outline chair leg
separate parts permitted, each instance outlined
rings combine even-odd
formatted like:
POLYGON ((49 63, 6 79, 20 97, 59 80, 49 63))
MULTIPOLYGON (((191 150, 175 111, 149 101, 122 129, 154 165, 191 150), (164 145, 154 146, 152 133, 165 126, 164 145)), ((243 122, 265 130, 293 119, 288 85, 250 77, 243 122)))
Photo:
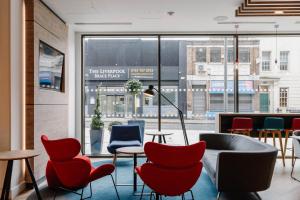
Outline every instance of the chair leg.
POLYGON ((268 132, 266 131, 264 134, 264 143, 267 143, 268 132))
POLYGON ((193 191, 191 189, 190 191, 192 199, 193 200, 194 200, 194 198, 193 191))
POLYGON ((83 196, 84 188, 82 188, 82 191, 80 196, 80 200, 83 200, 83 196))
POLYGON ((220 200, 221 194, 221 192, 218 192, 217 197, 217 198, 215 199, 220 200))
POLYGON ((275 135, 274 131, 272 134, 273 142, 273 146, 276 147, 275 135))
POLYGON ((112 175, 110 175, 115 189, 117 196, 118 200, 120 200, 120 199, 117 189, 115 182, 112 175))
POLYGON ((261 198, 257 192, 254 192, 254 194, 258 200, 261 200, 261 198))
POLYGON ((57 191, 55 188, 54 193, 54 198, 53 199, 55 200, 56 199, 57 191))
POLYGON ((282 139, 282 135, 281 131, 278 131, 278 134, 280 145, 282 157, 283 165, 285 168, 285 158, 283 146, 282 139))
POLYGON ((290 130, 286 130, 285 133, 285 138, 284 151, 285 156, 286 155, 287 147, 288 140, 289 136, 290 130))
POLYGON ((185 200, 185 196, 186 195, 182 194, 182 200, 185 200))
POLYGON ((114 153, 113 160, 113 165, 115 165, 117 157, 116 153, 115 155, 114 153))
POLYGON ((259 139, 258 137, 259 141, 261 141, 262 133, 264 131, 259 131, 259 139))
POLYGON ((140 200, 142 200, 143 196, 144 188, 145 188, 145 184, 143 184, 141 193, 140 200))

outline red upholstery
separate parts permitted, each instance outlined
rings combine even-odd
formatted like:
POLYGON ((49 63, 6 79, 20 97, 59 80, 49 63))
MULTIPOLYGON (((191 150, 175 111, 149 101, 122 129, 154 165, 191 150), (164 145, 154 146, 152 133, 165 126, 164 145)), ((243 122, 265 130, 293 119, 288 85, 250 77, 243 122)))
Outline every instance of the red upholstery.
POLYGON ((97 168, 93 168, 90 161, 89 157, 79 155, 80 149, 80 143, 75 139, 70 138, 57 140, 48 140, 47 136, 43 135, 41 138, 43 144, 50 158, 47 165, 46 172, 46 176, 49 187, 62 187, 70 189, 77 189, 85 187, 87 184, 104 176, 109 175, 114 171, 114 165, 110 164, 106 164, 101 166, 97 168))
POLYGON ((204 153, 206 147, 205 142, 201 141, 201 142, 188 146, 169 146, 161 144, 150 142, 146 143, 145 148, 145 153, 147 157, 150 162, 144 164, 140 167, 136 167, 136 171, 144 182, 145 184, 149 186, 152 190, 161 195, 172 196, 177 196, 183 194, 191 189, 198 179, 201 173, 203 166, 201 160, 204 153))
POLYGON ((240 117, 235 117, 234 119, 233 117, 232 130, 252 130, 253 128, 253 120, 252 118, 240 117))
POLYGON ((292 130, 300 130, 300 118, 293 118, 292 125, 292 130))

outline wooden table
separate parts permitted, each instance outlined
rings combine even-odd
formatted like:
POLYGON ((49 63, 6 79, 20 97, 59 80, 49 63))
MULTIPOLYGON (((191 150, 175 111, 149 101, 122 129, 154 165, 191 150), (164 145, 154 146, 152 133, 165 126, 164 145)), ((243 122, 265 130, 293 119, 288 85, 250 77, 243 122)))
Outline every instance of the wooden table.
POLYGON ((155 140, 156 136, 158 136, 158 143, 160 143, 164 142, 166 145, 166 141, 165 136, 172 135, 175 133, 169 133, 163 132, 157 131, 159 132, 149 133, 145 133, 146 135, 153 136, 152 141, 153 143, 155 140))
POLYGON ((116 149, 116 152, 119 153, 133 155, 134 160, 133 171, 133 188, 134 194, 137 190, 137 175, 135 171, 135 169, 137 166, 137 155, 140 154, 144 154, 144 148, 142 147, 136 147, 132 146, 134 147, 124 147, 116 149))
POLYGON ((33 150, 12 150, 14 151, 10 151, 0 152, 0 161, 7 161, 7 167, 1 196, 1 200, 8 200, 10 191, 12 174, 13 166, 13 161, 16 160, 25 160, 26 164, 28 170, 34 186, 38 200, 42 199, 34 176, 28 159, 33 158, 39 155, 39 153, 33 150))

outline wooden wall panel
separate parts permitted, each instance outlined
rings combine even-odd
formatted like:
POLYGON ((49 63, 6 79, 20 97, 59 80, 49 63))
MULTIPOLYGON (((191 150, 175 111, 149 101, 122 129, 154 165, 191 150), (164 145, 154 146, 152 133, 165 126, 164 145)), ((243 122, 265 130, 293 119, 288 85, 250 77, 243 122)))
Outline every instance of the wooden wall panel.
POLYGON ((68 30, 67 26, 42 3, 38 0, 25 0, 26 10, 26 148, 33 148, 41 152, 40 156, 34 159, 34 172, 37 179, 42 178, 45 174, 45 169, 48 158, 40 140, 41 134, 46 134, 50 139, 55 138, 63 138, 68 136, 68 61, 67 46, 68 30), (40 89, 39 84, 39 42, 42 41, 57 49, 65 54, 64 82, 65 92, 60 92, 44 89, 40 89))

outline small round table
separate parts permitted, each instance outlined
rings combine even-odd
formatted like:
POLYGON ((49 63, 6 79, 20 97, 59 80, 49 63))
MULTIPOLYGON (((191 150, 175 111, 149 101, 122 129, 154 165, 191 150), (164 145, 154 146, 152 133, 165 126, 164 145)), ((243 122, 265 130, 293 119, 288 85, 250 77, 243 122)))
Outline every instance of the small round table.
POLYGON ((144 148, 142 147, 133 146, 131 147, 124 147, 116 149, 116 152, 119 153, 133 155, 134 160, 133 171, 133 186, 134 194, 137 190, 137 175, 135 171, 135 169, 137 166, 137 155, 140 154, 144 154, 144 148))
POLYGON ((156 137, 157 135, 158 137, 158 143, 160 143, 164 142, 166 145, 166 140, 165 136, 172 135, 175 133, 168 133, 157 131, 159 132, 149 133, 145 133, 146 135, 153 136, 152 141, 153 143, 156 137))
POLYGON ((11 181, 13 166, 13 161, 16 160, 25 160, 27 168, 33 183, 33 185, 35 189, 38 200, 42 200, 36 181, 34 176, 28 159, 33 158, 39 155, 39 153, 33 150, 11 150, 13 151, 8 151, 0 152, 0 161, 8 161, 7 166, 4 183, 3 182, 3 187, 1 196, 1 200, 8 200, 11 185, 11 181))

